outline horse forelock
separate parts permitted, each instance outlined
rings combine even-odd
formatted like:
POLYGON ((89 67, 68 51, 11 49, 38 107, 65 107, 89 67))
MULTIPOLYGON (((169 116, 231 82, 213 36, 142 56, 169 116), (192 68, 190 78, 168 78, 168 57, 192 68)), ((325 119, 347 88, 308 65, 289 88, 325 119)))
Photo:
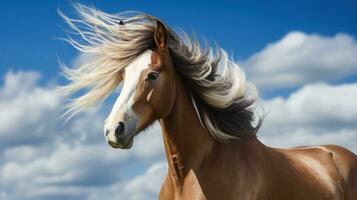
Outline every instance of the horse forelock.
MULTIPOLYGON (((92 88, 87 92, 67 105, 68 113, 76 114, 103 100, 116 89, 121 80, 120 72, 142 53, 147 50, 153 48, 154 44, 153 35, 156 25, 157 18, 144 13, 132 12, 125 12, 112 15, 76 3, 75 8, 80 19, 71 19, 60 12, 60 14, 74 31, 81 41, 70 38, 66 40, 81 52, 87 54, 92 55, 93 59, 74 68, 63 67, 63 71, 70 83, 62 88, 67 94, 86 88, 92 88)), ((251 106, 256 99, 246 96, 246 83, 245 74, 233 60, 229 58, 227 52, 220 48, 202 48, 198 41, 192 39, 185 33, 178 34, 168 27, 168 44, 175 69, 181 76, 186 87, 191 95, 196 112, 202 123, 217 140, 223 141, 255 135, 257 128, 252 125, 254 115, 251 106)))

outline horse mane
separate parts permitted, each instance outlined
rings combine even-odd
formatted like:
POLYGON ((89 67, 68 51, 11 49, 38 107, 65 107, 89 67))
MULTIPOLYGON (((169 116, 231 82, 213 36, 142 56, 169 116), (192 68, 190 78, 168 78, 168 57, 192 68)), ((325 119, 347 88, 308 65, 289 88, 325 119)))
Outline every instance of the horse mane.
MULTIPOLYGON (((92 59, 85 63, 73 68, 62 66, 63 73, 70 83, 62 88, 65 94, 70 94, 85 88, 91 89, 79 97, 72 100, 67 106, 67 113, 76 114, 102 101, 115 90, 121 81, 119 73, 138 56, 146 50, 154 47, 155 43, 153 37, 156 23, 159 19, 148 14, 135 12, 123 12, 113 15, 79 4, 73 6, 77 12, 79 19, 70 19, 59 11, 59 13, 74 31, 74 36, 78 36, 79 41, 70 37, 65 40, 81 52, 91 55, 92 59)), ((257 126, 253 126, 254 116, 252 109, 255 98, 250 98, 247 94, 245 74, 233 60, 228 58, 228 54, 222 48, 202 48, 197 40, 193 40, 183 31, 180 35, 168 27, 168 45, 176 71, 180 74, 186 87, 190 94, 199 119, 216 140, 223 142, 235 139, 255 136, 261 122, 260 118, 257 126)))

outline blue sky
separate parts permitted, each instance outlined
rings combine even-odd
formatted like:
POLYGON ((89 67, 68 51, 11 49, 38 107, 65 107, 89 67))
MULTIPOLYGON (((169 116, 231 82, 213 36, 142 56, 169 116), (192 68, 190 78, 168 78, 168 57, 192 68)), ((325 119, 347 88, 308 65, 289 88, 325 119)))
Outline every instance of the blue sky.
MULTIPOLYGON (((65 82, 59 75, 58 56, 65 64, 72 64, 85 57, 68 44, 58 39, 66 37, 68 27, 57 13, 57 8, 71 17, 76 17, 70 1, 14 1, 0 0, 0 122, 0 195, 0 199, 8 200, 29 199, 56 199, 103 200, 117 198, 136 200, 156 199, 161 184, 167 169, 159 125, 155 125, 137 138, 132 149, 128 151, 113 150, 106 144, 102 134, 103 122, 112 105, 112 98, 101 106, 92 109, 65 123, 60 117, 65 100, 54 87, 65 82)), ((212 42, 216 42, 230 53, 246 72, 248 80, 256 85, 261 95, 257 105, 257 112, 264 110, 269 112, 259 133, 259 139, 270 146, 283 147, 332 143, 341 145, 357 152, 357 38, 357 2, 352 0, 328 1, 218 1, 107 1, 72 1, 95 7, 109 13, 130 10, 143 11, 161 18, 173 28, 181 28, 190 33, 194 31, 198 37, 205 37, 212 42)))
MULTIPOLYGON (((263 48, 267 43, 276 41, 292 30, 299 30, 308 33, 317 33, 328 36, 341 32, 346 32, 355 36, 357 32, 357 14, 355 10, 357 3, 351 0, 341 1, 270 1, 194 1, 182 1, 178 2, 164 1, 75 1, 94 6, 107 12, 113 13, 125 10, 137 10, 147 12, 163 19, 173 27, 179 27, 187 31, 195 31, 198 36, 204 36, 210 40, 215 41, 227 50, 233 52, 235 59, 243 59, 263 48)), ((73 12, 70 1, 13 1, 1 0, 0 5, 0 24, 1 28, 0 41, 3 50, 0 56, 1 74, 5 73, 9 69, 33 69, 41 71, 47 77, 55 76, 58 72, 57 55, 65 62, 70 62, 76 55, 76 51, 68 44, 56 39, 56 37, 65 37, 66 26, 61 18, 57 13, 57 7, 69 15, 73 12)))

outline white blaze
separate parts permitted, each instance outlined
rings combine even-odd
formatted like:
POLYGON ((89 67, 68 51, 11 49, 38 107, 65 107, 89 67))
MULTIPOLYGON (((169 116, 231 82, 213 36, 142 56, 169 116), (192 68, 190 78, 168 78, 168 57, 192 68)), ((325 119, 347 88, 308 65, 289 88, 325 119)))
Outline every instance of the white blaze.
POLYGON ((119 96, 116 101, 106 121, 105 128, 104 126, 105 131, 110 130, 106 140, 113 141, 117 141, 114 134, 119 122, 124 122, 127 131, 134 131, 136 124, 138 120, 135 114, 132 109, 132 106, 134 102, 136 87, 140 78, 140 75, 143 70, 149 67, 151 60, 152 50, 147 50, 125 68, 124 75, 124 83, 121 91, 119 96))

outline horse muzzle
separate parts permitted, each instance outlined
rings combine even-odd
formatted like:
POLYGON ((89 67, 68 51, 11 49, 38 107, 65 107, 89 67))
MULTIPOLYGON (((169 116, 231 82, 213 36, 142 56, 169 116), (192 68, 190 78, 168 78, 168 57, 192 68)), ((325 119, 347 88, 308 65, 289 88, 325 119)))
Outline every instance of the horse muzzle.
POLYGON ((108 144, 112 147, 115 148, 125 149, 129 149, 132 147, 134 138, 133 139, 134 134, 132 134, 133 131, 131 126, 128 126, 123 122, 122 121, 118 123, 114 131, 110 131, 108 128, 105 132, 105 135, 107 139, 108 144))

